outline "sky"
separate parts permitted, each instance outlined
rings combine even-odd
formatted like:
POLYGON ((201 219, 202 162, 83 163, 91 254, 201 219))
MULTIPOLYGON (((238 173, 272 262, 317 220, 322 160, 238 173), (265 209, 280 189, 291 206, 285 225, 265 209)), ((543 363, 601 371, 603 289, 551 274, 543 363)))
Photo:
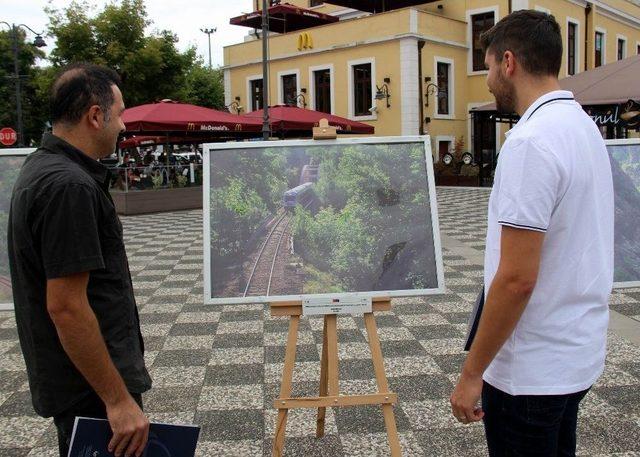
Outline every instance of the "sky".
MULTIPOLYGON (((198 53, 208 65, 208 39, 206 34, 200 31, 201 28, 216 28, 217 32, 211 35, 212 66, 216 67, 223 64, 223 46, 243 41, 245 35, 253 29, 229 25, 229 18, 252 11, 253 0, 145 0, 148 18, 152 22, 149 31, 167 29, 177 35, 179 39, 177 46, 180 50, 184 50, 191 45, 195 45, 198 53)), ((24 23, 37 32, 45 31, 48 21, 43 9, 49 4, 56 8, 60 9, 69 4, 68 0, 0 0, 0 21, 17 24, 24 23)), ((90 0, 97 12, 102 11, 104 5, 109 3, 105 0, 90 0)), ((52 40, 45 37, 48 45, 44 50, 51 49, 52 40)), ((31 42, 35 36, 29 32, 28 38, 31 42)))

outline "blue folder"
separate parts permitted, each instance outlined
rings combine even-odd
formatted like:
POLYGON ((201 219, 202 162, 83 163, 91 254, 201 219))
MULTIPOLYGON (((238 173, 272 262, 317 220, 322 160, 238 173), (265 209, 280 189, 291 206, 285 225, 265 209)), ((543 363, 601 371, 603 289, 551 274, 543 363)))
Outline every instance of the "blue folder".
MULTIPOLYGON (((176 425, 156 423, 151 423, 150 427, 148 444, 142 456, 147 457, 194 457, 200 431, 200 427, 188 425, 176 425)), ((108 420, 102 419, 76 417, 68 457, 111 457, 115 454, 108 452, 107 447, 112 435, 108 420)))

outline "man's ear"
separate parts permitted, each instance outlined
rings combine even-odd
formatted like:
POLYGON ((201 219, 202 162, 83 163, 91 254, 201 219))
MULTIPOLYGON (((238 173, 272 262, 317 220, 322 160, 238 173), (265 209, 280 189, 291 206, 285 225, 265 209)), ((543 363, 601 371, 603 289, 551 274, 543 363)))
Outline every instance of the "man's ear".
POLYGON ((103 124, 104 120, 104 114, 101 109, 99 105, 92 105, 89 109, 86 116, 88 121, 91 126, 97 129, 102 129, 103 124))
POLYGON ((509 77, 512 77, 514 73, 516 65, 515 56, 512 51, 507 50, 504 53, 502 62, 504 67, 505 75, 509 77))

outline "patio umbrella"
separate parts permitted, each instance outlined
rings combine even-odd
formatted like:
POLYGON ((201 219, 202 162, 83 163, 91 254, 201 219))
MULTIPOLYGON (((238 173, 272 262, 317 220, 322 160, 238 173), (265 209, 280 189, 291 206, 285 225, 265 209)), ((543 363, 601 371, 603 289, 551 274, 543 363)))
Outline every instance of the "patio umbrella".
MULTIPOLYGON (((269 108, 270 122, 271 128, 274 134, 279 133, 284 133, 305 132, 311 134, 313 127, 318 125, 320 119, 326 118, 330 125, 337 127, 338 133, 347 134, 374 134, 374 127, 367 124, 341 117, 317 111, 305 109, 297 107, 282 105, 277 105, 269 108)), ((263 113, 262 109, 245 114, 242 117, 249 119, 262 119, 263 113)))
POLYGON ((439 0, 330 0, 328 3, 335 5, 342 6, 372 13, 376 13, 413 6, 428 3, 432 3, 439 0))
POLYGON ((180 103, 169 100, 164 100, 158 103, 146 104, 126 109, 122 116, 127 133, 164 134, 180 132, 186 132, 190 135, 227 136, 235 136, 250 133, 259 133, 261 129, 261 122, 257 120, 244 118, 240 116, 195 105, 180 103))
MULTIPOLYGON (((339 18, 285 3, 272 6, 268 9, 269 22, 268 27, 271 32, 283 33, 305 29, 321 25, 337 22, 339 18)), ((230 24, 235 25, 249 27, 256 29, 262 29, 262 11, 256 11, 251 13, 235 17, 230 19, 230 24)))

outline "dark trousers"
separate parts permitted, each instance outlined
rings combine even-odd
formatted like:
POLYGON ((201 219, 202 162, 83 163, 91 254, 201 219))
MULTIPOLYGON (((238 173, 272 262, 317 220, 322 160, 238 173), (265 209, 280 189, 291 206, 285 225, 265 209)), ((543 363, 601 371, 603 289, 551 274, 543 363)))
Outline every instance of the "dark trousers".
POLYGON ((507 394, 485 382, 482 394, 482 407, 485 414, 483 419, 490 457, 575 457, 577 416, 580 401, 584 398, 589 389, 575 393, 563 395, 524 395, 514 396, 507 394))
MULTIPOLYGON (((69 452, 70 442, 76 416, 107 419, 107 417, 105 405, 95 392, 91 393, 72 405, 69 409, 58 415, 54 416, 54 423, 57 429, 60 457, 67 457, 69 452)), ((131 394, 133 398, 142 409, 142 398, 140 394, 131 394)))

